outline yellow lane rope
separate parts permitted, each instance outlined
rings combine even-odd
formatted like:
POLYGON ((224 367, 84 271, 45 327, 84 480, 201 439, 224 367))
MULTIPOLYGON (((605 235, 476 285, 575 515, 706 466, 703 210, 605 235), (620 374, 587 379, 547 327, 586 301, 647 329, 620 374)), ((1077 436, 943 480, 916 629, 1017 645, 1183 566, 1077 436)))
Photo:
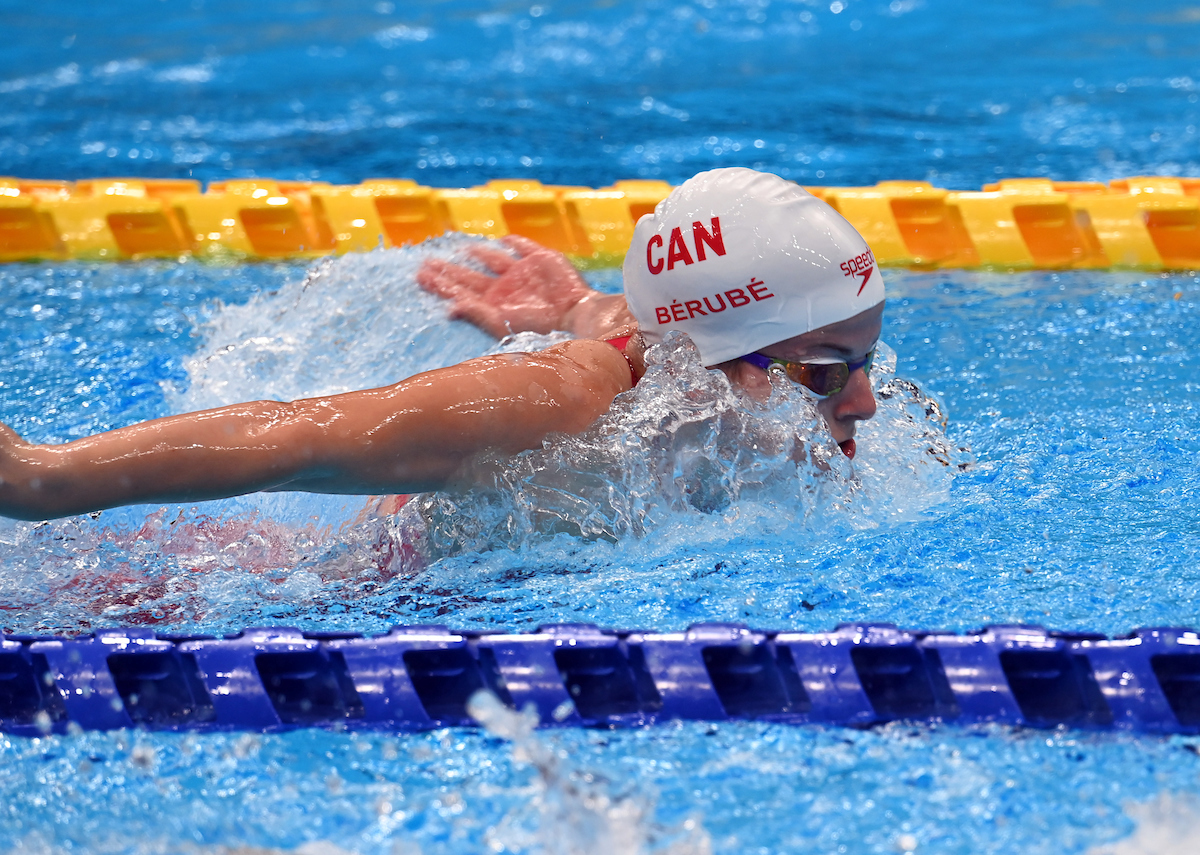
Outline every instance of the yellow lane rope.
MULTIPOLYGON (((128 259, 161 257, 227 261, 312 257, 415 243, 450 230, 493 237, 517 233, 569 254, 580 266, 617 266, 628 246, 634 223, 672 190, 668 183, 650 180, 626 180, 605 188, 545 185, 533 180, 496 180, 482 186, 459 189, 429 188, 404 179, 377 179, 354 185, 250 179, 213 182, 204 193, 196 180, 97 179, 72 182, 0 178, 0 261, 128 259)), ((1132 268, 1152 270, 1200 268, 1200 178, 1134 177, 1108 183, 1009 178, 976 191, 949 191, 916 181, 884 181, 872 187, 807 187, 839 211, 861 232, 882 265, 934 268, 1132 268)))

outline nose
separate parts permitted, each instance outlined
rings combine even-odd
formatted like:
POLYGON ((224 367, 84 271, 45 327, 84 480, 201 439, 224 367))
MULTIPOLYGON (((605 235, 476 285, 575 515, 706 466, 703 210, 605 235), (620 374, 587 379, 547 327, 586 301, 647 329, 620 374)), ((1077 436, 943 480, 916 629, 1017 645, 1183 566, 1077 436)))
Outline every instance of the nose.
POLYGON ((868 377, 861 369, 852 373, 846 385, 841 391, 822 402, 825 406, 823 413, 829 423, 835 438, 839 441, 853 437, 855 422, 872 419, 877 409, 876 401, 868 377))

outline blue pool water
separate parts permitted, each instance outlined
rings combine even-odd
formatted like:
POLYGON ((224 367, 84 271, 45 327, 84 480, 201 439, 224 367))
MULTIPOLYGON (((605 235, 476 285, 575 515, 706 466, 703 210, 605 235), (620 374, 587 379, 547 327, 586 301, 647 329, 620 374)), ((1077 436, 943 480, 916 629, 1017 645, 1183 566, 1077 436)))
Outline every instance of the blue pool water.
POLYGON ((1176 0, 1132 6, 1119 1, 958 3, 953 0, 668 0, 512 3, 475 0, 265 0, 124 0, 118 3, 58 2, 52 15, 16 0, 3 0, 0 11, 11 33, 0 56, 0 166, 22 176, 75 178, 104 175, 193 176, 206 180, 247 175, 353 182, 372 176, 407 176, 434 186, 465 186, 499 176, 534 176, 548 183, 601 185, 620 178, 651 176, 677 181, 713 165, 757 165, 807 183, 860 184, 891 178, 931 178, 943 186, 972 189, 998 177, 1038 175, 1097 180, 1133 174, 1198 174, 1199 78, 1195 50, 1200 24, 1194 4, 1176 0))
MULTIPOLYGON (((1119 634, 1140 625, 1196 625, 1198 520, 1195 349, 1200 280, 1193 274, 889 272, 884 339, 896 351, 896 376, 880 371, 881 416, 864 429, 859 458, 824 475, 790 469, 766 450, 781 431, 814 428, 807 402, 788 394, 756 414, 710 389, 710 413, 762 444, 696 506, 682 489, 700 464, 687 445, 614 454, 593 434, 514 463, 498 488, 453 516, 436 496, 393 518, 372 518, 363 499, 279 494, 190 507, 140 507, 41 525, 0 522, 0 626, 42 634, 139 623, 168 632, 226 632, 257 623, 378 631, 398 622, 515 629, 558 620, 672 629, 705 619, 820 630, 851 619, 959 629, 1016 621, 1119 634), (638 524, 584 489, 597 514, 593 538, 554 532, 544 517, 517 514, 526 495, 555 510, 542 465, 599 460, 594 470, 643 504, 638 524), (682 480, 637 480, 646 465, 669 463, 682 480)), ((811 183, 859 183, 908 176, 964 188, 1007 174, 1102 179, 1146 172, 1200 173, 1195 144, 1198 15, 1189 5, 896 3, 382 4, 148 2, 64 5, 51 15, 6 2, 0 12, 21 33, 0 52, 0 173, 42 177, 262 175, 352 180, 383 174, 454 186, 512 174, 593 186, 636 174, 678 180, 707 165, 756 164, 811 183)), ((1144 852, 1191 851, 1200 837, 1200 743, 1188 738, 894 725, 869 731, 697 723, 629 732, 524 732, 521 721, 497 717, 486 732, 181 736, 140 732, 0 740, 0 853, 209 853, 245 847, 312 853, 641 852, 1144 852)), ((492 347, 411 285, 423 254, 461 252, 461 238, 346 258, 324 265, 12 265, 0 268, 0 417, 31 439, 55 442, 179 410, 260 396, 296 397, 385 382, 492 347)), ((655 381, 618 406, 614 423, 633 432, 698 371, 685 347, 661 354, 655 381)), ((615 271, 596 271, 598 287, 620 289, 615 271)))

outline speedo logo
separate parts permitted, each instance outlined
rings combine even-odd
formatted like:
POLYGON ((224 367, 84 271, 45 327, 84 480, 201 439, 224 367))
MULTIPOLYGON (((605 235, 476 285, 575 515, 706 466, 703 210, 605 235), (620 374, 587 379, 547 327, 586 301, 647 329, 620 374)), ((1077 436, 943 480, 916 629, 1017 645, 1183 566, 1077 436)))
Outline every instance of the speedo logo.
POLYGON ((661 234, 655 234, 648 241, 646 253, 648 270, 654 276, 665 270, 671 271, 678 262, 687 265, 706 260, 706 246, 719 256, 724 256, 726 251, 722 236, 719 217, 711 217, 709 229, 697 220, 692 225, 692 243, 695 253, 695 258, 680 227, 676 227, 671 231, 664 261, 662 251, 665 243, 661 234))
POLYGON ((655 307, 656 319, 659 325, 686 321, 698 315, 704 316, 743 307, 751 303, 766 300, 776 296, 768 290, 763 281, 753 277, 749 284, 743 288, 735 288, 714 294, 712 298, 706 297, 701 300, 674 301, 668 306, 655 307))
POLYGON ((856 296, 861 294, 874 270, 875 260, 869 247, 865 252, 840 264, 840 269, 844 270, 844 277, 861 277, 861 283, 857 292, 856 296))

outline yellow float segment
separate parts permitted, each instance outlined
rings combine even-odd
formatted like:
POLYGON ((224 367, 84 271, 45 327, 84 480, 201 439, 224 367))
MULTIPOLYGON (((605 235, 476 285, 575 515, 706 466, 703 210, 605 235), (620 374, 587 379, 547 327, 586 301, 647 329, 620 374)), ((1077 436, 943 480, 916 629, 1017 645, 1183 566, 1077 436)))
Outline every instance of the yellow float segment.
POLYGON ((374 196, 376 208, 384 230, 381 234, 387 246, 398 246, 415 244, 450 230, 444 221, 433 189, 419 185, 410 180, 375 179, 366 182, 361 186, 374 196))
POLYGON ((435 189, 432 194, 438 217, 447 230, 493 238, 501 237, 509 233, 500 208, 501 192, 485 187, 458 189, 435 189))
POLYGON ((586 189, 565 191, 560 197, 565 217, 576 232, 582 235, 581 243, 589 249, 585 255, 595 263, 607 266, 619 266, 632 240, 634 221, 631 214, 629 199, 623 192, 616 190, 597 190, 586 189))
POLYGON ((496 194, 501 219, 506 233, 525 236, 545 246, 576 256, 591 256, 592 249, 586 235, 578 224, 572 222, 561 200, 562 193, 572 188, 551 188, 534 181, 499 180, 489 182, 484 189, 496 194))
POLYGON ((960 213, 947 203, 948 191, 917 181, 886 181, 873 187, 855 188, 821 188, 823 198, 851 222, 869 244, 878 262, 885 265, 927 267, 969 267, 978 265, 978 255, 963 226, 960 213))
POLYGON ((199 184, 191 182, 149 187, 156 183, 135 179, 97 179, 78 183, 71 194, 65 197, 59 194, 38 201, 37 207, 52 219, 56 235, 67 257, 81 259, 111 259, 149 257, 177 257, 191 248, 169 201, 176 194, 199 197, 199 184))
POLYGON ((1139 204, 1152 240, 1165 268, 1175 269, 1200 267, 1200 198, 1182 197, 1159 197, 1142 200, 1139 204))
MULTIPOLYGON (((1064 192, 1048 179, 1019 179, 1002 181, 990 189, 978 192, 961 192, 948 194, 948 203, 959 209, 964 227, 983 265, 1021 269, 1097 268, 1110 266, 1109 260, 1088 216, 1080 216, 1071 193, 1064 192)), ((1088 197, 1093 188, 1080 186, 1080 196, 1088 197)))
POLYGON ((1141 268, 1158 269, 1164 266, 1162 257, 1155 246, 1146 222, 1143 204, 1137 197, 1124 194, 1091 194, 1071 198, 1077 217, 1086 217, 1110 266, 1114 268, 1141 268))
POLYGON ((168 198, 178 195, 197 195, 201 193, 200 181, 186 179, 104 178, 106 179, 88 179, 75 182, 74 187, 66 186, 59 188, 44 187, 43 192, 54 189, 64 198, 71 196, 98 196, 113 195, 139 197, 168 198))
POLYGON ((0 178, 0 184, 16 188, 19 192, 39 200, 65 199, 72 195, 75 186, 72 182, 52 180, 0 178))
MULTIPOLYGON (((197 181, 169 179, 94 179, 75 182, 0 178, 0 261, 191 256, 215 260, 302 258, 412 244, 451 230, 495 238, 517 234, 564 252, 583 266, 618 265, 628 248, 637 220, 655 209, 673 187, 659 180, 623 180, 603 188, 545 185, 534 179, 495 180, 473 188, 430 188, 406 179, 371 179, 357 185, 247 179, 213 182, 203 194, 197 181)), ((884 181, 872 187, 806 187, 838 210, 863 234, 881 265, 923 268, 1075 269, 1086 268, 1188 269, 1200 267, 1200 179, 1142 176, 1102 183, 1055 181, 1040 178, 1006 179, 973 191, 947 191, 922 181, 884 181)))
POLYGON ((874 188, 864 187, 829 188, 824 195, 824 201, 844 216, 859 232, 867 242, 879 263, 904 265, 921 263, 905 246, 897 224, 891 212, 889 195, 874 188))
POLYGON ((173 199, 173 205, 187 231, 193 253, 200 257, 225 258, 293 258, 318 257, 333 252, 334 244, 326 224, 316 227, 309 202, 311 190, 329 186, 324 184, 305 185, 294 182, 284 183, 262 179, 215 182, 202 197, 181 196, 173 199))
POLYGON ((369 251, 385 243, 387 233, 377 204, 382 196, 366 187, 353 185, 316 188, 311 193, 313 215, 328 226, 334 249, 338 254, 369 251))
POLYGON ((608 189, 623 193, 626 199, 631 219, 634 224, 644 215, 653 213, 657 204, 668 196, 673 188, 669 183, 657 180, 635 179, 617 181, 608 189))
POLYGON ((894 219, 906 247, 914 259, 913 265, 947 267, 977 267, 980 263, 979 254, 967 232, 959 209, 947 203, 949 191, 933 187, 927 182, 884 181, 877 185, 890 199, 890 214, 894 219))
POLYGON ((37 207, 37 199, 30 188, 11 178, 0 178, 0 261, 15 261, 30 258, 54 258, 65 257, 65 253, 56 233, 52 219, 37 207))
POLYGON ((1191 268, 1200 266, 1200 179, 1141 176, 1112 182, 1113 188, 1127 193, 1136 200, 1152 242, 1162 260, 1163 266, 1169 268, 1191 268))
POLYGON ((1023 241, 1012 211, 1012 200, 999 191, 964 191, 948 193, 947 203, 955 208, 959 213, 970 240, 980 258, 982 264, 1017 269, 1033 268, 1034 264, 1032 253, 1023 241))

